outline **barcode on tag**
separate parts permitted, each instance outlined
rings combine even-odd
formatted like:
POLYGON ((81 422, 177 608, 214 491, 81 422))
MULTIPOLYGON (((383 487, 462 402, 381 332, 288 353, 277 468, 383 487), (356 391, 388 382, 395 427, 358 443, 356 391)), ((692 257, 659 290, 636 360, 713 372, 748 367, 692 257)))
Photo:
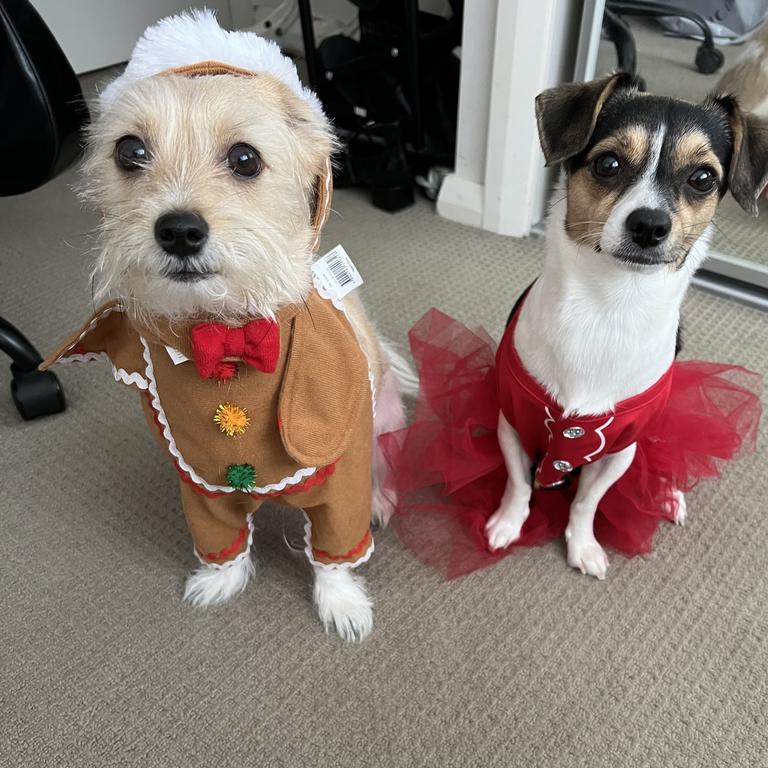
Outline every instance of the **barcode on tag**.
POLYGON ((341 245, 338 245, 315 262, 312 267, 314 281, 336 298, 341 299, 364 283, 357 269, 345 250, 341 245))

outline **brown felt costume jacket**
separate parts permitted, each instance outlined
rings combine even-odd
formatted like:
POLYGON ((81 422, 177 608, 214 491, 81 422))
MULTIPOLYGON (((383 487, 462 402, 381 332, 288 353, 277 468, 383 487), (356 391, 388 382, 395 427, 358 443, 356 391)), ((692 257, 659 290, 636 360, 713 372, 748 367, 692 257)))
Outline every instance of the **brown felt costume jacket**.
MULTIPOLYGON (((304 305, 283 308, 278 314, 280 349, 275 371, 268 374, 239 361, 236 376, 225 381, 201 378, 192 359, 189 325, 149 331, 135 326, 117 301, 105 306, 40 366, 42 370, 56 362, 109 358, 117 380, 141 390, 145 416, 180 473, 183 510, 194 540, 196 552, 202 560, 221 568, 247 554, 252 536, 251 515, 266 498, 305 510, 308 519, 306 553, 312 562, 327 565, 357 564, 366 561, 374 549, 370 531, 374 381, 369 365, 343 310, 314 290, 304 305), (248 415, 249 422, 242 435, 228 436, 213 419, 220 404, 230 404, 248 415), (228 484, 230 466, 245 466, 256 476, 244 492, 228 484)), ((317 180, 313 218, 315 252, 330 207, 332 178, 330 162, 317 180)), ((228 74, 249 77, 255 73, 215 61, 206 61, 160 73, 193 76, 228 74)))
POLYGON ((373 546, 369 528, 371 496, 372 388, 367 360, 344 313, 313 290, 305 305, 287 307, 279 312, 280 350, 275 373, 265 373, 240 361, 236 377, 225 381, 201 378, 192 359, 189 325, 150 331, 136 327, 117 301, 104 306, 41 365, 43 370, 55 362, 92 360, 105 356, 112 362, 115 378, 141 391, 145 416, 180 473, 183 506, 199 557, 207 562, 226 563, 246 551, 250 540, 250 515, 268 498, 305 510, 310 523, 307 553, 311 560, 325 564, 358 563, 368 558, 373 546), (228 436, 213 420, 220 403, 230 403, 246 412, 251 421, 241 436, 228 436), (245 492, 227 485, 227 468, 231 465, 252 465, 256 483, 245 492))

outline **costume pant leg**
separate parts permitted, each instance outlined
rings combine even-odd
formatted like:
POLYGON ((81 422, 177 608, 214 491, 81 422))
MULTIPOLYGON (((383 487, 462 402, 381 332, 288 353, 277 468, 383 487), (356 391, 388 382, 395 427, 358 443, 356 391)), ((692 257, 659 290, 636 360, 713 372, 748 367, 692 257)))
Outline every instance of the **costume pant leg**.
POLYGON ((309 543, 311 547, 313 563, 328 565, 357 564, 366 561, 373 548, 373 541, 370 529, 370 503, 359 506, 322 504, 304 510, 310 522, 310 530, 309 543))
POLYGON ((252 527, 250 517, 261 503, 241 493, 224 494, 214 497, 209 497, 199 493, 188 483, 180 482, 183 511, 194 542, 196 554, 201 561, 221 565, 232 561, 250 549, 252 527))

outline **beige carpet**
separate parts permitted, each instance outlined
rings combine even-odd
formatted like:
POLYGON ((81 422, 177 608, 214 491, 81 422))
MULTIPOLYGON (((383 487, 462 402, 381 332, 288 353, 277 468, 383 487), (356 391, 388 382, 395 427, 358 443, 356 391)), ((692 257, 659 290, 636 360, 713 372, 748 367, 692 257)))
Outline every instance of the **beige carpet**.
MULTIPOLYGON (((195 563, 177 502, 176 476, 153 443, 133 393, 114 382, 104 364, 61 369, 70 407, 64 414, 34 423, 21 423, 6 393, 10 374, 0 368, 0 760, 2 766, 131 766, 157 768, 208 766, 518 766, 522 768, 756 766, 768 765, 768 662, 766 456, 731 466, 724 481, 705 486, 690 496, 687 528, 664 527, 651 556, 630 561, 614 555, 608 580, 601 584, 567 569, 560 543, 528 551, 481 573, 447 584, 404 552, 391 532, 381 533, 367 575, 376 602, 374 635, 360 647, 324 635, 310 607, 310 570, 284 546, 281 513, 269 510, 257 518, 258 577, 245 594, 226 607, 201 613, 180 602, 184 576, 195 563)), ((407 328, 432 304, 498 335, 514 297, 538 273, 542 243, 496 237, 440 220, 425 201, 394 217, 372 209, 363 193, 339 192, 324 244, 342 242, 361 268, 367 305, 386 335, 403 342, 407 328)), ((30 195, 0 201, 0 311, 47 351, 90 311, 86 248, 93 216, 80 210, 67 176, 30 195)), ((687 301, 687 355, 738 361, 768 373, 768 315, 695 291, 687 301)), ((298 520, 289 514, 284 521, 289 538, 299 529, 298 520)))

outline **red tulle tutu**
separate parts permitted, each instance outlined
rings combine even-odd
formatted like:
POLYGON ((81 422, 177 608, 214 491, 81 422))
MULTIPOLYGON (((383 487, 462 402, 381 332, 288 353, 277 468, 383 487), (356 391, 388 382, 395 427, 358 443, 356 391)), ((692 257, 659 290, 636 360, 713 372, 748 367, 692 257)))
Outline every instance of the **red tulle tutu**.
MULTIPOLYGON (((499 407, 495 370, 496 345, 483 330, 471 330, 433 308, 410 330, 409 339, 421 381, 413 425, 403 430, 382 436, 379 440, 392 469, 392 481, 400 499, 391 524, 405 545, 424 561, 452 579, 489 565, 520 547, 540 545, 563 535, 576 483, 563 490, 534 490, 530 512, 519 540, 503 551, 490 552, 483 532, 487 519, 499 506, 506 482, 506 469, 496 435, 499 407)), ((600 542, 628 556, 649 552, 660 519, 673 519, 672 490, 690 491, 703 478, 718 477, 723 463, 743 451, 754 450, 761 409, 761 376, 738 366, 698 361, 686 361, 673 364, 673 381, 666 407, 643 431, 631 469, 603 496, 595 521, 595 533, 600 542)))

